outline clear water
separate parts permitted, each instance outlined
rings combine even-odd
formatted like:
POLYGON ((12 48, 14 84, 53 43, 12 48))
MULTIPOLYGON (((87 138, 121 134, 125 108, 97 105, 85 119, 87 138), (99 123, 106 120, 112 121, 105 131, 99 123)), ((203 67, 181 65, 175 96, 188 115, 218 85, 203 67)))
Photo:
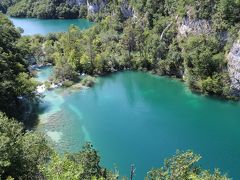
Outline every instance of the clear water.
POLYGON ((49 33, 62 32, 66 32, 70 26, 71 25, 75 25, 79 27, 83 30, 88 28, 92 26, 94 23, 89 21, 85 19, 45 19, 27 18, 10 18, 10 19, 16 27, 20 27, 24 29, 24 31, 23 35, 33 35, 38 34, 45 35, 49 33))
POLYGON ((51 66, 47 66, 45 67, 41 67, 37 73, 37 80, 40 82, 44 82, 48 80, 51 76, 53 74, 53 70, 51 66))
POLYGON ((40 123, 37 129, 46 133, 53 142, 58 150, 75 152, 79 150, 85 141, 91 141, 102 157, 102 164, 113 170, 114 164, 118 167, 120 174, 128 176, 130 167, 133 162, 136 166, 136 179, 143 179, 147 171, 154 167, 159 167, 165 158, 174 154, 177 149, 184 150, 191 149, 202 155, 201 166, 212 169, 216 167, 220 168, 223 172, 227 172, 229 176, 239 179, 240 175, 240 103, 222 101, 206 97, 193 94, 180 82, 176 80, 156 76, 140 72, 123 72, 100 78, 99 81, 93 88, 82 90, 58 90, 47 92, 43 103, 41 104, 40 123))

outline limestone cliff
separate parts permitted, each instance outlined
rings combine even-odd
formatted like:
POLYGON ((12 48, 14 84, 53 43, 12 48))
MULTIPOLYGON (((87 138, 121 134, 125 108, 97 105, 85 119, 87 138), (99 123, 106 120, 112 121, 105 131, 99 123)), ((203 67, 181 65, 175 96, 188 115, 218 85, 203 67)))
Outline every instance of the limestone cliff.
POLYGON ((211 23, 209 21, 202 19, 191 19, 188 17, 184 17, 182 21, 177 24, 179 24, 178 29, 179 35, 182 36, 186 37, 190 34, 198 35, 203 34, 208 34, 212 32, 211 23))
MULTIPOLYGON (((228 71, 231 82, 231 90, 234 96, 240 96, 240 41, 236 41, 233 45, 226 57, 226 58, 228 65, 228 71)), ((192 19, 185 17, 182 21, 178 22, 178 35, 181 37, 186 37, 192 34, 195 35, 208 34, 213 33, 212 28, 211 22, 206 20, 192 19)), ((220 43, 223 43, 223 45, 227 42, 228 38, 228 33, 226 32, 222 32, 218 34, 220 41, 220 43)))
POLYGON ((106 5, 108 1, 106 0, 95 1, 83 0, 66 0, 67 3, 71 5, 75 5, 79 6, 83 5, 87 5, 88 12, 91 13, 95 13, 99 12, 100 9, 104 7, 106 6, 104 5, 106 5))
POLYGON ((131 8, 126 0, 122 3, 121 7, 121 11, 122 13, 125 18, 133 17, 134 12, 132 6, 131 8))
POLYGON ((234 94, 235 95, 240 96, 240 41, 236 41, 238 42, 235 42, 230 50, 229 54, 227 55, 228 65, 228 70, 231 81, 231 88, 234 94))
POLYGON ((66 2, 71 5, 78 5, 78 6, 87 4, 87 0, 67 0, 66 2))
POLYGON ((102 0, 95 2, 91 2, 88 0, 87 0, 86 4, 87 3, 88 12, 91 13, 96 13, 100 11, 101 9, 105 7, 108 2, 107 0, 102 0))

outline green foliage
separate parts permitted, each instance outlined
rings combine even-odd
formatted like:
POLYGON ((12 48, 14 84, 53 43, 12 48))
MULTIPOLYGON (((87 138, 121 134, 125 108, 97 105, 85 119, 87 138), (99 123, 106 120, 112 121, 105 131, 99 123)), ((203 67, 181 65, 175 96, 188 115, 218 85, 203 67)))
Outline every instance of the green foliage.
POLYGON ((0 12, 5 13, 6 13, 8 8, 18 2, 20 0, 1 0, 0 3, 0 12))
MULTIPOLYGON (((24 57, 41 64, 47 61, 55 63, 55 80, 64 82, 65 80, 74 81, 78 79, 78 74, 101 75, 120 70, 128 69, 150 71, 163 75, 174 76, 186 80, 188 85, 192 90, 207 94, 222 96, 227 98, 231 96, 230 81, 228 76, 226 75, 227 63, 225 59, 225 55, 234 41, 234 37, 237 31, 239 2, 234 0, 229 1, 223 0, 218 1, 200 0, 195 1, 191 0, 160 0, 156 1, 148 0, 132 0, 128 2, 122 1, 110 1, 96 13, 89 13, 86 5, 81 5, 78 12, 78 16, 75 8, 76 4, 70 4, 65 1, 58 1, 40 0, 44 2, 25 3, 21 0, 8 10, 13 13, 14 9, 25 12, 24 8, 29 9, 30 13, 26 16, 32 17, 51 18, 66 18, 79 16, 79 13, 88 18, 100 21, 95 26, 83 32, 78 28, 74 26, 70 27, 68 32, 46 37, 37 36, 33 37, 25 37, 18 41, 18 45, 26 55, 24 57), (195 32, 183 37, 179 35, 179 27, 184 19, 191 22, 200 23, 203 19, 209 22, 213 32, 207 34, 195 32), (123 7, 128 8, 133 14, 128 16, 124 12, 123 7), (34 14, 34 12, 41 13, 42 9, 47 16, 34 14), (224 35, 229 35, 228 44, 224 39, 224 35), (22 3, 24 7, 18 7, 22 3)), ((101 3, 98 1, 88 1, 91 3, 101 3)))
POLYGON ((42 0, 38 1, 30 0, 21 0, 19 1, 8 8, 7 13, 15 17, 27 17, 48 18, 79 18, 79 14, 81 18, 86 16, 82 9, 80 14, 78 8, 80 7, 77 5, 71 5, 65 0, 58 1, 42 0))
POLYGON ((172 180, 170 179, 179 180, 231 180, 225 175, 222 176, 220 172, 217 169, 212 175, 210 172, 199 167, 197 163, 201 158, 201 156, 193 153, 192 151, 180 152, 182 151, 177 151, 176 155, 170 158, 165 160, 164 166, 159 169, 154 169, 148 172, 146 179, 147 180, 172 180))
POLYGON ((220 46, 220 42, 213 36, 193 36, 189 37, 183 45, 184 53, 183 53, 185 68, 186 72, 185 77, 190 88, 199 91, 211 94, 221 95, 227 97, 229 94, 229 85, 230 81, 228 77, 223 73, 225 65, 224 55, 220 46))
POLYGON ((18 46, 18 41, 20 37, 19 33, 8 19, 4 15, 0 13, 0 110, 6 113, 10 116, 16 117, 16 118, 20 119, 24 118, 22 116, 21 109, 24 103, 22 99, 24 99, 30 102, 36 101, 36 97, 34 92, 36 84, 31 78, 27 70, 26 61, 25 56, 26 58, 28 50, 27 50, 18 46))
POLYGON ((63 83, 64 88, 65 87, 69 87, 73 85, 74 83, 74 82, 69 80, 65 80, 63 83))
POLYGON ((96 81, 96 79, 94 77, 90 76, 86 76, 82 78, 84 79, 81 80, 81 83, 83 86, 92 87, 96 81))
POLYGON ((38 134, 30 132, 24 133, 22 124, 18 123, 14 119, 10 119, 0 112, 0 177, 6 178, 8 176, 15 178, 23 179, 27 179, 30 177, 36 177, 38 172, 38 165, 44 162, 49 155, 51 151, 47 144, 45 138, 38 134))
MULTIPOLYGON (((38 38, 40 40, 34 40, 30 41, 31 46, 33 57, 38 57, 38 48, 41 51, 43 43, 45 48, 44 57, 54 62, 55 66, 55 78, 60 81, 69 80, 74 81, 78 73, 85 73, 91 75, 100 75, 124 69, 147 70, 163 75, 174 76, 180 78, 184 78, 191 89, 197 91, 207 94, 211 94, 219 96, 223 96, 227 98, 231 96, 230 81, 225 72, 227 65, 224 54, 227 48, 223 47, 227 44, 221 40, 221 36, 218 32, 207 34, 192 34, 186 38, 179 37, 178 28, 179 19, 174 15, 168 17, 168 13, 160 9, 157 10, 149 4, 138 4, 140 9, 146 5, 147 9, 155 14, 155 18, 150 22, 149 18, 146 13, 141 19, 136 20, 132 18, 124 19, 120 18, 118 14, 112 16, 108 16, 90 29, 83 32, 78 28, 74 26, 70 27, 68 33, 59 34, 52 39, 38 38), (207 78, 215 79, 215 75, 225 77, 220 80, 214 81, 217 85, 211 86, 206 82, 207 78), (221 84, 225 84, 220 91, 221 84), (41 43, 35 45, 36 41, 41 43)), ((209 10, 207 7, 208 1, 202 1, 195 5, 193 1, 181 1, 177 3, 171 0, 168 11, 172 11, 174 7, 183 7, 186 11, 185 16, 191 14, 195 18, 203 18, 209 14, 215 13, 216 9, 209 10)), ((131 5, 135 6, 133 1, 131 5)))
POLYGON ((206 79, 202 80, 201 85, 202 83, 202 91, 205 93, 212 95, 216 95, 228 97, 230 93, 230 81, 228 75, 228 74, 224 73, 226 74, 216 74, 211 77, 209 77, 206 79))
MULTIPOLYGON (((68 64, 65 64, 57 62, 55 67, 54 68, 54 78, 58 81, 73 80, 77 79, 77 75, 78 76, 76 72, 72 66, 68 64)), ((60 57, 61 59, 63 58, 61 57, 60 57)), ((65 62, 63 61, 62 61, 60 62, 65 62)))
POLYGON ((92 146, 90 143, 86 143, 80 152, 75 154, 69 155, 69 159, 70 159, 75 162, 76 162, 81 165, 83 169, 83 173, 80 175, 80 179, 90 179, 94 177, 98 178, 97 179, 101 177, 106 178, 107 176, 107 171, 106 169, 101 167, 100 164, 100 157, 95 149, 94 150, 92 146))
POLYGON ((162 75, 167 75, 171 76, 182 77, 183 71, 184 73, 183 60, 182 55, 180 52, 181 50, 176 40, 174 40, 174 42, 169 46, 169 50, 167 55, 166 58, 166 59, 159 61, 158 67, 159 66, 157 71, 162 75))
MULTIPOLYGON (((21 17, 54 18, 77 18, 82 17, 98 21, 100 22, 88 30, 83 31, 72 25, 67 33, 51 34, 45 37, 37 36, 20 38, 20 33, 4 15, 0 14, 0 110, 11 116, 19 118, 22 113, 21 109, 24 99, 30 102, 37 100, 34 92, 36 85, 27 71, 27 65, 35 63, 40 64, 51 62, 55 65, 54 70, 55 81, 64 82, 64 86, 69 86, 79 78, 79 74, 100 75, 126 69, 148 70, 163 75, 175 76, 186 80, 190 88, 205 94, 221 96, 229 98, 231 94, 230 81, 226 72, 227 66, 225 56, 234 40, 229 39, 227 44, 221 41, 221 33, 229 32, 229 37, 234 38, 238 30, 240 2, 235 0, 211 0, 132 0, 128 2, 119 0, 109 1, 105 7, 100 9, 98 13, 90 13, 86 5, 69 4, 66 0, 14 0, 10 1, 2 0, 0 4, 0 11, 6 12, 12 16, 21 17), (205 34, 194 33, 185 37, 180 36, 178 30, 182 20, 186 18, 192 20, 206 19, 210 22, 213 33, 205 34), (127 15, 122 11, 123 5, 127 6, 134 14, 127 15)), ((62 156, 55 153, 51 155, 45 139, 40 135, 30 132, 24 132, 22 125, 0 113, 0 175, 4 178, 33 179, 39 178, 40 171, 47 179, 117 179, 118 175, 110 172, 100 166, 100 157, 90 144, 86 144, 80 152, 75 154, 67 154, 62 156)), ((213 174, 199 167, 196 163, 200 160, 200 156, 188 151, 186 152, 177 152, 176 156, 166 160, 162 168, 149 171, 146 180, 167 179, 228 180, 217 169, 213 174)), ((92 86, 95 80, 92 76, 87 76, 80 82, 86 86, 92 86)), ((100 3, 93 0, 89 3, 100 3)))
POLYGON ((9 119, 6 115, 0 112, 0 178, 7 179, 5 178, 26 179, 37 179, 41 178, 54 179, 79 179, 83 180, 94 179, 100 179, 117 180, 118 175, 111 172, 100 166, 100 158, 97 152, 90 143, 86 143, 80 152, 72 154, 60 155, 56 153, 53 153, 52 149, 49 146, 46 139, 40 134, 32 132, 25 132, 21 123, 19 123, 13 119, 9 119))
POLYGON ((82 180, 97 179, 116 180, 117 178, 117 174, 114 174, 108 171, 100 166, 100 158, 96 150, 95 151, 90 143, 86 143, 83 147, 81 151, 79 153, 71 154, 66 154, 63 156, 57 155, 59 154, 54 154, 51 156, 51 160, 47 164, 43 164, 39 167, 44 176, 45 177, 49 179, 61 179, 82 180))
POLYGON ((52 155, 50 163, 49 163, 46 165, 41 166, 40 169, 44 176, 45 177, 48 179, 64 179, 79 180, 83 171, 82 166, 76 162, 69 159, 66 155, 63 157, 60 156, 56 154, 52 155))

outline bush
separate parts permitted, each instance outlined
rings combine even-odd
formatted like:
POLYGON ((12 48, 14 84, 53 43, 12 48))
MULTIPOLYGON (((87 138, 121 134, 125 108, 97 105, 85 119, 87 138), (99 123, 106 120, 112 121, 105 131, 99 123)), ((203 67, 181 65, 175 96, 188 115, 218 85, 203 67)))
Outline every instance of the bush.
POLYGON ((220 171, 216 170, 212 173, 209 171, 201 168, 198 164, 198 163, 201 158, 201 156, 190 151, 183 152, 181 151, 177 151, 176 155, 170 158, 165 160, 163 167, 162 167, 158 169, 153 169, 147 173, 147 175, 146 180, 163 180, 167 179, 182 180, 186 180, 191 179, 200 180, 229 180, 231 179, 226 176, 228 175, 222 175, 220 171))
POLYGON ((0 178, 4 179, 9 176, 18 179, 29 179, 29 178, 34 180, 38 172, 38 165, 45 162, 48 157, 50 156, 51 150, 48 145, 46 139, 40 135, 36 133, 30 132, 24 133, 23 126, 21 123, 19 123, 13 119, 10 119, 2 113, 0 111, 0 171, 0 178))
POLYGON ((81 82, 83 86, 92 87, 96 81, 96 78, 95 78, 91 76, 88 76, 84 77, 81 81, 81 82))
POLYGON ((45 82, 44 83, 44 84, 46 88, 46 89, 50 89, 51 85, 52 84, 48 81, 47 81, 45 82))
POLYGON ((74 83, 74 82, 69 80, 65 80, 63 83, 64 88, 65 87, 69 87, 73 85, 74 83))
POLYGON ((219 96, 228 97, 230 94, 230 80, 228 74, 217 74, 212 77, 209 77, 203 80, 202 79, 201 85, 202 83, 202 91, 207 94, 214 94, 219 96))

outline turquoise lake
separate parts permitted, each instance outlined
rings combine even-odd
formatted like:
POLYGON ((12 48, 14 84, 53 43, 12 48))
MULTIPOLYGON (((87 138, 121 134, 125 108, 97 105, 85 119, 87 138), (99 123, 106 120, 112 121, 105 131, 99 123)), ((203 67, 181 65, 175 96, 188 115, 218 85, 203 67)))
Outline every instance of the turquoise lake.
POLYGON ((45 19, 27 18, 10 18, 10 19, 16 27, 20 27, 24 29, 24 31, 23 35, 33 35, 38 34, 45 35, 49 33, 60 32, 66 32, 70 26, 70 25, 74 25, 79 27, 83 30, 88 28, 92 26, 94 23, 89 21, 85 19, 45 19))
MULTIPOLYGON (((208 97, 197 95, 190 92, 183 83, 177 80, 156 76, 141 72, 129 72, 116 73, 105 77, 99 77, 95 87, 81 90, 65 89, 58 89, 46 92, 39 109, 39 124, 36 128, 37 131, 44 132, 50 140, 60 152, 68 151, 77 152, 86 141, 91 141, 102 157, 102 164, 110 169, 114 169, 115 164, 117 166, 122 176, 129 176, 130 165, 135 163, 136 169, 136 180, 144 178, 148 170, 154 167, 159 167, 162 165, 164 158, 174 155, 177 149, 182 150, 186 150, 191 149, 195 152, 201 154, 203 158, 199 163, 205 168, 213 170, 216 167, 227 173, 235 179, 240 179, 240 102, 223 101, 208 97)), ((15 25, 24 29, 24 35, 42 34, 43 35, 54 32, 63 32, 67 30, 71 24, 77 25, 82 29, 88 28, 94 24, 86 20, 48 20, 12 18, 11 19, 15 25)), ((38 80, 42 82, 48 79, 53 70, 49 67, 47 68, 42 68, 38 75, 38 80)))
MULTIPOLYGON (((132 72, 128 71, 113 74, 105 77, 100 77, 94 87, 82 90, 67 90, 59 89, 47 92, 46 93, 40 108, 40 121, 37 130, 45 133, 54 144, 59 151, 68 151, 77 152, 86 141, 91 141, 102 157, 102 164, 112 170, 116 164, 119 170, 121 175, 129 176, 130 165, 135 163, 136 169, 136 175, 135 179, 143 179, 148 171, 153 167, 160 167, 165 158, 175 154, 176 149, 183 150, 191 149, 195 152, 201 154, 203 158, 200 163, 203 167, 212 170, 217 167, 228 174, 235 179, 240 179, 240 103, 223 101, 191 93, 181 81, 157 76, 141 72, 132 72)), ((45 69, 47 74, 49 69, 45 69)))

